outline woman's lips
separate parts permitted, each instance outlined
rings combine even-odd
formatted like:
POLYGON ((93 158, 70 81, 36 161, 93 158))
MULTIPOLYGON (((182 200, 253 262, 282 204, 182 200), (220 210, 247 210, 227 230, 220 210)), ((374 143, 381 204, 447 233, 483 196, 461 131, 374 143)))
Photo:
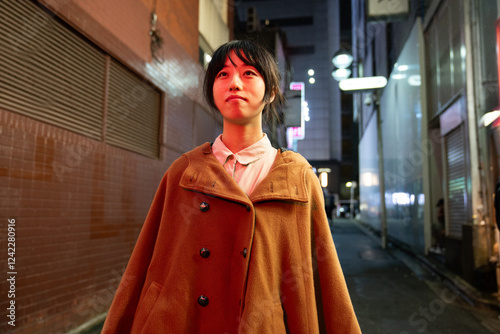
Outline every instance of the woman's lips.
POLYGON ((226 103, 227 102, 231 100, 237 99, 245 101, 246 99, 244 97, 237 95, 231 95, 226 99, 226 103))

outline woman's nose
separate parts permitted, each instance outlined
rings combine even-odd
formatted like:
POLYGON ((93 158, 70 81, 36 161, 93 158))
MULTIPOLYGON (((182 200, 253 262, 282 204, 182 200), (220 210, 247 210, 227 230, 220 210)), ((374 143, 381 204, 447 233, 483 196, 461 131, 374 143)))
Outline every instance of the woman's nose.
POLYGON ((241 90, 242 86, 242 83, 240 78, 238 74, 236 74, 232 76, 232 81, 231 79, 230 85, 229 87, 230 91, 239 90, 241 90))

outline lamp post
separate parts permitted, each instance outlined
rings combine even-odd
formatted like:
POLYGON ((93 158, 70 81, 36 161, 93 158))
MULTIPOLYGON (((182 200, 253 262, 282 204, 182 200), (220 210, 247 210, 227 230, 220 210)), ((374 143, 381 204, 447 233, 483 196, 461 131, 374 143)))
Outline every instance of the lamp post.
MULTIPOLYGON (((381 245, 383 249, 387 249, 387 219, 385 197, 385 183, 383 155, 382 124, 380 105, 376 94, 370 94, 369 97, 373 102, 377 119, 377 151, 379 167, 379 178, 380 200, 381 234, 381 245)), ((339 88, 344 91, 349 91, 352 93, 357 93, 365 91, 374 91, 385 87, 387 81, 385 77, 375 76, 377 77, 364 77, 360 78, 346 79, 339 83, 339 88)))
POLYGON ((353 219, 354 217, 354 190, 357 186, 357 182, 355 181, 350 181, 346 183, 346 187, 350 188, 350 214, 353 219))

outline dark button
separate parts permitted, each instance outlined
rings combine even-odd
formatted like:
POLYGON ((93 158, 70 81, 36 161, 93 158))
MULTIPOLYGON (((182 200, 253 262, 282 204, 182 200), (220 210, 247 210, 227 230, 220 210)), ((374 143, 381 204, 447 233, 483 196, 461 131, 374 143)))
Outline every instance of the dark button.
POLYGON ((200 250, 200 255, 204 258, 208 258, 210 255, 210 251, 206 248, 205 247, 200 250))
POLYGON ((247 212, 250 212, 251 210, 251 208, 248 204, 246 207, 247 212))
POLYGON ((243 252, 242 253, 244 258, 246 258, 248 250, 247 252, 247 248, 244 248, 243 252))
POLYGON ((208 305, 209 301, 208 297, 203 295, 201 295, 198 299, 199 306, 200 305, 204 307, 208 305))
POLYGON ((205 212, 209 210, 209 204, 206 202, 202 202, 200 205, 200 210, 203 212, 205 212))

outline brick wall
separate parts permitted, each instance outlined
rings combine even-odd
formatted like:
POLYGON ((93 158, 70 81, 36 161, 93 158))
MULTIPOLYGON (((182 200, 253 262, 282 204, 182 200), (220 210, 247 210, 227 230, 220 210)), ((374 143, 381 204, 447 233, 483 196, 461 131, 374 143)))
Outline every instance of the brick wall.
MULTIPOLYGON (((194 146, 214 139, 220 126, 211 118, 201 97, 199 86, 202 70, 197 62, 198 42, 197 19, 198 0, 187 0, 158 1, 159 12, 170 6, 181 14, 175 21, 159 25, 165 42, 163 50, 164 63, 154 62, 151 58, 148 39, 150 2, 137 0, 83 1, 44 1, 50 10, 111 55, 158 87, 163 92, 161 143, 160 159, 151 159, 0 108, 0 211, 2 220, 0 238, 2 264, 7 264, 7 219, 16 219, 16 322, 15 333, 64 333, 106 312, 113 297, 161 177, 172 161, 194 146)), ((4 278, 0 283, 2 294, 0 298, 0 333, 9 332, 15 328, 7 325, 8 319, 5 315, 9 300, 6 296, 9 286, 4 278)))

